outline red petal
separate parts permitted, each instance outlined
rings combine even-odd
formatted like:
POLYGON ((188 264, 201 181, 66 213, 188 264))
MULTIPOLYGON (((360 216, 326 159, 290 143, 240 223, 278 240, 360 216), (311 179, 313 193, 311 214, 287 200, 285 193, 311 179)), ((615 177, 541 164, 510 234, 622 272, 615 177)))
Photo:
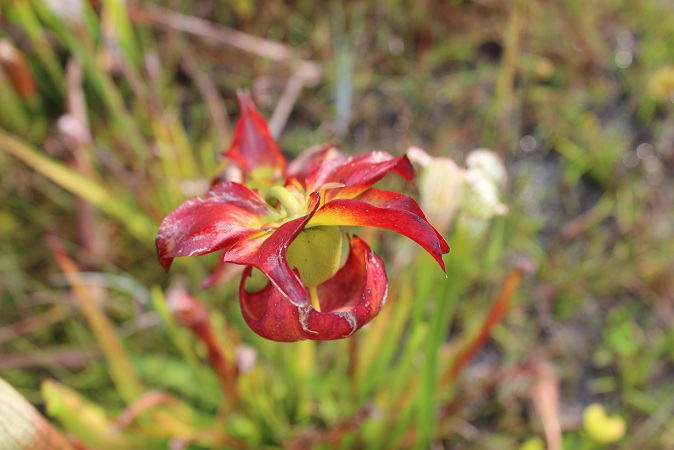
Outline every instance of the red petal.
POLYGON ((181 256, 192 256, 210 253, 226 247, 238 240, 260 232, 261 221, 274 213, 258 194, 244 186, 236 183, 222 183, 212 188, 203 199, 199 198, 192 199, 184 203, 166 217, 160 226, 156 240, 156 245, 159 261, 166 270, 170 268, 173 258, 181 256))
POLYGON ((383 262, 360 238, 354 236, 350 242, 351 251, 344 267, 337 272, 334 277, 322 284, 318 288, 322 311, 318 312, 310 305, 299 306, 289 303, 271 283, 257 293, 247 293, 244 288, 245 281, 252 269, 246 268, 240 286, 240 301, 243 317, 254 332, 263 337, 274 341, 289 342, 307 339, 314 340, 331 340, 344 338, 349 336, 373 319, 381 310, 386 300, 387 288, 387 278, 383 262))
POLYGON ((307 297, 305 289, 299 278, 292 270, 287 261, 286 254, 289 246, 309 221, 318 207, 318 194, 312 194, 311 201, 313 208, 308 215, 290 221, 282 225, 272 233, 255 238, 240 240, 225 252, 223 261, 255 267, 264 273, 285 298, 296 305, 307 305, 307 297))
POLYGON ((348 158, 340 157, 323 160, 320 166, 307 176, 306 185, 307 191, 312 192, 319 188, 322 184, 333 182, 345 184, 344 188, 330 191, 328 199, 335 198, 352 198, 358 195, 380 180, 388 173, 392 171, 409 180, 414 180, 414 173, 412 165, 406 156, 395 158, 386 152, 376 151, 348 158))
POLYGON ((307 149, 290 162, 287 171, 287 176, 296 178, 303 183, 308 174, 314 171, 326 160, 338 158, 343 158, 338 149, 334 147, 330 142, 321 146, 318 146, 307 149))
POLYGON ((328 225, 339 226, 370 226, 392 230, 406 236, 419 244, 434 257, 443 270, 445 269, 442 254, 447 252, 449 247, 425 218, 405 209, 400 209, 376 206, 361 200, 343 199, 339 199, 330 201, 317 211, 310 222, 310 226, 328 225))
POLYGON ((233 142, 229 149, 225 152, 225 156, 239 164, 244 171, 249 174, 259 167, 272 167, 277 168, 275 176, 280 177, 284 174, 286 167, 286 161, 269 131, 267 122, 256 109, 249 93, 238 92, 237 96, 240 107, 240 116, 235 129, 235 134, 233 142))
MULTIPOLYGON (((403 194, 399 193, 371 188, 356 198, 358 200, 364 201, 370 204, 380 207, 407 211, 418 216, 428 222, 422 210, 415 200, 403 194)), ((441 246, 441 251, 443 254, 450 251, 450 247, 440 233, 433 227, 441 246)))

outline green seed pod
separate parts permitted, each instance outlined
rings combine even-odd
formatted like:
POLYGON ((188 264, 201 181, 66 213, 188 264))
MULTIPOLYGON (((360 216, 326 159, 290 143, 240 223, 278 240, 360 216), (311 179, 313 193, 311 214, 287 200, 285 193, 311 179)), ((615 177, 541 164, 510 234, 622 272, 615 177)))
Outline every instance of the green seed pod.
POLYGON ((314 287, 333 277, 339 269, 342 245, 342 236, 340 228, 336 226, 318 226, 304 229, 290 245, 287 252, 287 259, 290 266, 298 269, 302 282, 308 287, 314 287))

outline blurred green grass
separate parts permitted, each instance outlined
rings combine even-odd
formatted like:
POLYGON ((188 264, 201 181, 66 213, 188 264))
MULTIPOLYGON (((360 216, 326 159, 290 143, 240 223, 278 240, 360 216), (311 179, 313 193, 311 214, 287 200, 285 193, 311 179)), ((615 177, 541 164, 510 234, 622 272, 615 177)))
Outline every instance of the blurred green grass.
MULTIPOLYGON (((43 377, 50 377, 104 406, 112 418, 128 403, 78 308, 45 237, 55 234, 84 276, 94 301, 116 330, 145 389, 167 389, 189 404, 190 413, 171 411, 195 430, 211 429, 222 395, 210 369, 200 362, 204 349, 163 310, 165 288, 180 278, 193 290, 213 266, 216 260, 180 261, 167 277, 156 262, 152 242, 159 221, 185 199, 200 194, 219 167, 216 155, 230 143, 236 89, 251 89, 263 114, 271 118, 279 104, 292 108, 286 123, 279 107, 280 145, 290 155, 333 138, 354 153, 378 148, 400 155, 411 145, 461 162, 470 150, 487 146, 505 159, 510 178, 504 197, 511 213, 493 223, 487 252, 450 239, 448 280, 432 269, 410 274, 410 267, 426 267, 422 258, 389 274, 393 281, 387 309, 353 341, 283 346, 254 337, 241 320, 232 283, 200 293, 220 338, 232 352, 243 343, 257 351, 257 365, 239 381, 241 404, 225 428, 229 444, 195 431, 195 445, 270 447, 315 448, 517 448, 523 440, 545 430, 529 398, 537 367, 552 363, 559 381, 566 448, 593 448, 580 429, 580 412, 592 401, 624 416, 629 429, 616 448, 666 448, 674 446, 672 373, 674 353, 673 175, 674 165, 674 5, 656 1, 559 2, 369 1, 327 4, 271 1, 218 3, 205 0, 162 2, 165 11, 148 2, 86 1, 77 15, 68 17, 37 0, 0 5, 0 39, 25 57, 30 76, 3 52, 0 87, 0 374, 37 405, 45 401, 38 390, 43 377), (482 352, 449 389, 438 381, 461 347, 477 332, 516 259, 525 256, 537 266, 536 273, 523 281, 512 306, 482 352), (35 78, 35 90, 17 91, 14 76, 35 78), (222 31, 224 26, 265 40, 250 40, 222 31), (294 78, 303 85, 296 99, 288 87, 294 78)), ((404 247, 394 237, 371 234, 391 262, 404 247)))

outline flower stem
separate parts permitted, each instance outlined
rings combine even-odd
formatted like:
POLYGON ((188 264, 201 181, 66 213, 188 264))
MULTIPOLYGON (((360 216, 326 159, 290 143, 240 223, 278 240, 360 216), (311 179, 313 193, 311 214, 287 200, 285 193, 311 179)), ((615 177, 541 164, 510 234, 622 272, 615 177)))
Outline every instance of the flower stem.
POLYGON ((310 286, 309 289, 310 297, 313 308, 317 311, 320 312, 320 304, 318 296, 317 286, 310 286))

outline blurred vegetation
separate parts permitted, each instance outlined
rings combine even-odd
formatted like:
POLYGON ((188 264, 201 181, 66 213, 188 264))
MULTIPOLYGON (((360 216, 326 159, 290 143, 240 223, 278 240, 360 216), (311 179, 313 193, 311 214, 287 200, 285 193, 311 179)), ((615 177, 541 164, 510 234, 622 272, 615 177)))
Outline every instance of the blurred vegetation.
POLYGON ((658 449, 674 447, 674 263, 674 2, 627 0, 546 2, 508 1, 390 1, 314 2, 179 0, 159 2, 21 0, 0 5, 0 375, 85 448, 339 448, 658 449), (446 261, 449 279, 392 234, 361 230, 385 257, 391 281, 387 306, 371 326, 345 341, 283 345, 259 339, 243 324, 236 297, 236 280, 202 292, 197 287, 216 263, 216 257, 178 260, 168 277, 156 261, 153 240, 160 220, 184 200, 202 193, 220 169, 217 154, 228 147, 237 112, 235 90, 249 88, 288 156, 332 139, 352 154, 377 148, 401 155, 412 145, 462 164, 470 150, 486 146, 504 158, 509 180, 502 196, 510 212, 494 219, 487 234, 474 240, 457 224, 444 231, 453 249, 446 261), (215 342, 208 342, 179 320, 170 303, 185 287, 206 306, 215 342), (233 381, 207 361, 213 344, 238 374, 233 381), (519 283, 521 261, 536 269, 519 283))

